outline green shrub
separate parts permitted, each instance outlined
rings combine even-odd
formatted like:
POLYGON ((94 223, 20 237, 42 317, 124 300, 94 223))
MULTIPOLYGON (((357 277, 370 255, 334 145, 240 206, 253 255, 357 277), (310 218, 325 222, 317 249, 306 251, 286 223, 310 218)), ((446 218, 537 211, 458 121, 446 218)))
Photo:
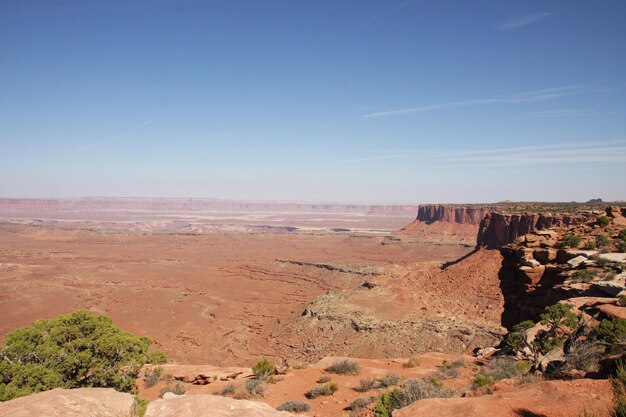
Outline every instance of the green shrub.
POLYGON ((610 241, 606 235, 602 234, 598 234, 596 238, 597 239, 597 243, 599 247, 604 247, 609 245, 610 241))
POLYGON ((159 395, 162 398, 164 394, 170 392, 177 395, 181 395, 185 393, 187 391, 186 390, 185 386, 180 383, 176 383, 175 385, 168 385, 161 389, 159 395))
POLYGON ((563 237, 562 242, 561 242, 563 247, 576 248, 580 245, 581 241, 582 240, 580 236, 571 234, 568 234, 563 237))
POLYGON ((574 282, 578 282, 589 283, 596 277, 596 273, 590 270, 585 269, 583 270, 578 270, 573 273, 571 277, 574 282))
POLYGON ((596 219, 596 221, 599 226, 604 228, 605 227, 610 223, 610 219, 606 216, 598 216, 596 219))
POLYGON ((592 334, 595 339, 607 347, 608 352, 615 352, 620 344, 626 343, 626 319, 614 318, 602 320, 598 326, 593 329, 592 334))
POLYGON ((299 401, 293 400, 284 402, 277 407, 276 410, 290 412, 295 413, 299 413, 306 412, 310 410, 310 404, 304 401, 299 401))
POLYGON ((626 229, 623 229, 619 232, 618 237, 621 240, 625 240, 626 242, 626 229))
POLYGON ((327 383, 327 384, 315 386, 305 393, 305 396, 310 399, 316 398, 320 396, 326 396, 333 395, 339 388, 336 383, 327 383))
POLYGON ((320 377, 316 382, 321 384, 326 383, 331 381, 331 377, 327 375, 324 375, 320 377))
POLYGON ((275 374, 276 370, 275 366, 271 363, 265 358, 263 358, 252 367, 252 371, 256 378, 264 379, 271 375, 275 374))
POLYGON ((337 361, 330 366, 325 369, 325 371, 331 373, 335 374, 348 375, 358 375, 360 372, 360 366, 354 361, 347 359, 337 361))
POLYGON ((146 357, 146 363, 157 365, 163 364, 167 362, 167 357, 164 351, 160 349, 155 349, 155 350, 148 352, 147 356, 146 357))
POLYGON ((514 326, 512 330, 507 336, 506 342, 509 348, 515 352, 520 351, 524 346, 524 341, 526 337, 526 332, 536 324, 532 321, 528 320, 519 323, 514 326))
POLYGON ((626 241, 622 240, 616 244, 618 252, 625 253, 626 251, 626 241))
POLYGON ((144 417, 146 411, 149 403, 150 402, 148 399, 139 397, 136 396, 138 415, 138 417, 144 417))
POLYGON ((0 401, 4 401, 57 387, 66 388, 91 387, 111 387, 117 390, 129 392, 133 390, 138 372, 149 356, 148 347, 152 343, 150 339, 125 332, 116 327, 108 317, 93 314, 86 310, 79 310, 70 314, 60 316, 54 319, 37 321, 31 326, 13 331, 6 336, 5 343, 0 352, 0 401))
POLYGON ((473 388, 479 388, 490 384, 494 382, 492 378, 486 375, 480 374, 474 378, 473 384, 473 388))
POLYGON ((585 245, 585 249, 589 250, 593 250, 596 249, 596 244, 594 240, 588 240, 585 245))
POLYGON ((421 379, 411 379, 406 381, 399 387, 385 393, 378 397, 375 407, 375 417, 390 417, 394 409, 402 408, 422 399, 433 398, 445 398, 453 396, 454 392, 444 387, 429 380, 421 379))

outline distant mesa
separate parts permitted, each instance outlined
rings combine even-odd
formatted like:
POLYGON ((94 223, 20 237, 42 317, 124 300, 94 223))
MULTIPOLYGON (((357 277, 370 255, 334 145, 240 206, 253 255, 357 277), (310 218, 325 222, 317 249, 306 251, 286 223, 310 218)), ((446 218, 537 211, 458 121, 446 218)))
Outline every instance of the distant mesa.
POLYGON ((596 199, 591 199, 586 202, 588 204, 596 204, 603 203, 603 200, 600 198, 594 198, 596 199))

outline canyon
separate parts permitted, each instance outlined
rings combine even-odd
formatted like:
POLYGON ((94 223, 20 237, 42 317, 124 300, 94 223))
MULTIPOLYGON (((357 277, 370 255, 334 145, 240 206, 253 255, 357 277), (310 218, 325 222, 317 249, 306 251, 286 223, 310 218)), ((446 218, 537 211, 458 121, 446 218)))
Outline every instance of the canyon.
MULTIPOLYGON (((582 314, 598 317, 626 317, 616 297, 626 285, 620 277, 605 288, 602 283, 572 282, 573 260, 593 268, 597 252, 561 246, 566 234, 578 234, 586 243, 604 232, 618 243, 618 232, 626 226, 625 207, 617 205, 580 205, 548 203, 501 203, 485 205, 422 205, 414 207, 155 199, 0 200, 0 309, 3 313, 0 336, 38 320, 83 308, 109 316, 124 330, 150 337, 170 358, 164 369, 188 388, 180 400, 158 400, 160 390, 170 383, 161 379, 153 388, 139 382, 139 391, 162 415, 192 400, 205 405, 218 400, 200 397, 252 377, 250 366, 264 356, 284 370, 276 384, 269 384, 264 397, 254 398, 275 407, 288 400, 297 399, 324 374, 326 367, 339 358, 355 358, 363 370, 362 376, 336 376, 341 391, 329 400, 310 400, 311 416, 339 416, 359 395, 355 388, 363 376, 377 378, 394 371, 406 379, 432 377, 453 362, 464 362, 460 376, 443 381, 443 386, 462 391, 473 398, 423 400, 392 415, 454 415, 460 407, 503 416, 516 410, 503 408, 503 398, 513 398, 520 407, 536 396, 542 399, 530 408, 551 415, 571 415, 585 405, 574 400, 564 411, 544 406, 549 398, 579 397, 584 392, 606 393, 606 384, 581 378, 575 387, 559 381, 516 386, 495 384, 492 395, 467 388, 506 338, 515 324, 528 319, 536 321, 546 306, 568 301, 582 314), (599 216, 607 216, 610 226, 603 228, 594 223, 599 216), (410 358, 419 358, 420 364, 411 369, 402 365, 410 358)), ((603 416, 614 397, 596 394, 583 402, 603 416)), ((609 252, 606 262, 619 270, 622 254, 609 252)), ((249 407, 227 398, 219 407, 249 407)), ((253 403, 251 411, 279 415, 253 403)), ((374 409, 365 407, 358 416, 371 416, 374 409)))

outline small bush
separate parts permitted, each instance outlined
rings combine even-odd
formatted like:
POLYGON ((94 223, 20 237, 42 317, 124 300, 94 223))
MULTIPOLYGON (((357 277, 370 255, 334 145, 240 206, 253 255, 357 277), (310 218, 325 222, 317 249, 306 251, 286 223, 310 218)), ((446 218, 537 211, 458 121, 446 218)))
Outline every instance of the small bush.
POLYGON ((284 402, 277 407, 276 410, 289 412, 298 413, 306 412, 310 410, 310 404, 304 401, 299 401, 293 400, 284 402))
POLYGON ((598 234, 596 238, 598 246, 600 247, 604 247, 608 246, 610 242, 607 236, 603 234, 598 234))
POLYGON ((157 366, 158 367, 150 368, 146 369, 144 376, 144 385, 148 388, 154 386, 159 380, 161 376, 162 372, 162 368, 157 366))
POLYGON ((618 305, 623 307, 626 306, 626 296, 624 295, 623 295, 619 297, 618 301, 618 305))
POLYGON ((605 349, 606 348, 597 342, 581 341, 574 341, 570 347, 565 359, 567 368, 580 370, 588 372, 593 372, 599 369, 599 362, 605 349))
POLYGON ((245 386, 246 392, 252 396, 263 396, 266 390, 266 386, 263 380, 258 378, 252 378, 247 380, 245 386))
POLYGON ((443 379, 443 380, 456 378, 458 375, 460 367, 464 366, 464 360, 457 360, 450 363, 447 362, 438 367, 436 375, 438 379, 443 379))
POLYGON ((396 385, 400 382, 402 378, 401 375, 397 374, 387 374, 386 376, 378 380, 380 387, 385 388, 396 385))
POLYGON ((513 358, 503 357, 491 361, 485 369, 480 373, 489 377, 494 381, 505 379, 518 377, 529 371, 530 365, 526 362, 521 361, 517 363, 513 358))
POLYGON ((561 243, 563 247, 576 248, 580 245, 581 241, 581 237, 578 235, 568 234, 563 237, 563 238, 561 243))
POLYGON ((574 282, 579 282, 588 283, 592 281, 596 277, 596 273, 590 270, 585 269, 583 270, 578 270, 573 273, 571 277, 574 282))
POLYGON ((333 395, 339 388, 336 383, 327 383, 327 384, 315 386, 305 393, 305 396, 310 399, 316 398, 320 396, 326 396, 333 395))
POLYGON ((181 395, 185 393, 186 389, 182 384, 178 383, 174 385, 168 385, 160 390, 160 392, 159 397, 163 397, 164 394, 169 392, 173 393, 177 395, 181 395))
POLYGON ((378 397, 375 407, 375 417, 391 417, 393 410, 405 407, 419 400, 430 398, 444 398, 451 397, 454 393, 450 390, 438 384, 435 384, 428 380, 422 379, 411 379, 406 381, 399 387, 385 393, 378 397))
POLYGON ((588 240, 585 245, 585 249, 589 250, 593 250, 596 249, 596 244, 594 240, 588 240))
POLYGON ((167 357, 164 351, 160 349, 154 349, 156 350, 149 351, 146 356, 146 362, 155 365, 159 365, 163 364, 167 362, 167 357))
POLYGON ((366 379, 361 379, 359 383, 355 388, 354 386, 354 390, 358 392, 366 392, 373 389, 377 387, 377 380, 373 378, 370 378, 366 379))
POLYGON ((320 384, 323 384, 331 381, 331 377, 327 375, 324 375, 320 377, 316 382, 320 384))
POLYGON ((362 397, 356 398, 347 408, 346 406, 346 410, 355 411, 362 409, 366 407, 377 399, 374 395, 369 397, 362 397))
POLYGON ((625 253, 626 251, 626 241, 622 240, 616 244, 618 252, 625 253))
POLYGON ((252 367, 252 371, 256 378, 261 379, 265 379, 271 375, 275 374, 276 370, 275 366, 266 359, 267 358, 263 358, 252 367))
POLYGON ((594 339, 605 346, 607 351, 611 353, 617 350, 619 345, 626 343, 626 319, 614 318, 612 319, 603 319, 598 326, 593 329, 592 332, 594 339))
POLYGON ((148 399, 136 396, 138 416, 140 417, 144 417, 145 414, 149 403, 150 402, 148 399))
POLYGON ((610 219, 606 216, 599 216, 596 218, 596 222, 599 226, 604 228, 605 227, 610 223, 610 219))
POLYGON ((222 388, 222 390, 218 392, 218 395, 226 396, 229 395, 234 395, 237 390, 237 388, 234 383, 230 383, 228 384, 222 388))
POLYGON ((626 229, 623 229, 619 232, 618 237, 621 240, 626 240, 626 229))
POLYGON ((473 388, 479 388, 490 384, 494 382, 493 378, 490 377, 486 375, 480 374, 474 378, 473 384, 473 388))
POLYGON ((358 375, 360 372, 360 366, 354 361, 347 359, 339 360, 324 370, 330 373, 345 375, 358 375))
POLYGON ((599 267, 603 267, 607 266, 610 262, 610 261, 600 256, 598 255, 600 254, 594 254, 589 257, 589 259, 594 261, 599 267))
POLYGON ((406 368, 413 368, 420 365, 420 359, 417 357, 412 357, 408 359, 408 360, 403 366, 406 368))

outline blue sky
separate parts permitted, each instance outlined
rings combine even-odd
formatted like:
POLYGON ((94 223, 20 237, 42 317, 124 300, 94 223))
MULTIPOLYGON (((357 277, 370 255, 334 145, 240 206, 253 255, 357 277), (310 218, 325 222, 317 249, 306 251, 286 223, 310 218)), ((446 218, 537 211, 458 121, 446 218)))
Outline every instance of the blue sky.
POLYGON ((243 199, 401 203, 438 202, 490 202, 504 199, 566 201, 600 197, 606 200, 626 199, 626 1, 398 1, 212 0, 202 1, 70 1, 0 0, 0 197, 115 196, 209 197, 243 199))

